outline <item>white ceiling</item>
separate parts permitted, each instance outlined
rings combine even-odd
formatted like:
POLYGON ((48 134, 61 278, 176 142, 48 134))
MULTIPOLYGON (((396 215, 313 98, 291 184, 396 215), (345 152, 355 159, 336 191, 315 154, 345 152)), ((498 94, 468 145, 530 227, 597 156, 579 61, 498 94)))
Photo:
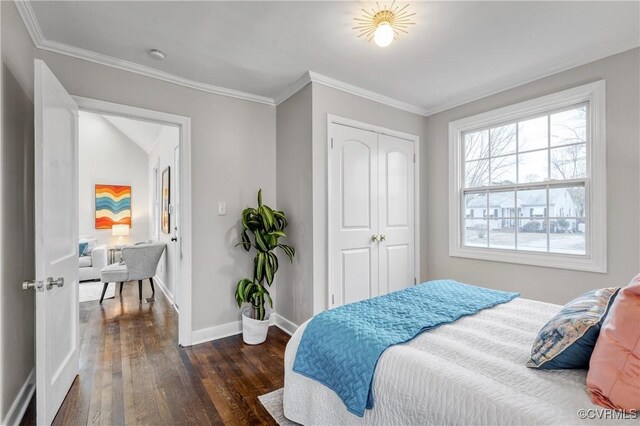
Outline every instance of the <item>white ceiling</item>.
POLYGON ((409 6, 416 14, 414 28, 384 49, 356 37, 352 22, 365 2, 125 2, 31 2, 45 39, 146 66, 190 80, 276 99, 307 70, 419 107, 426 112, 432 112, 529 81, 533 79, 640 45, 639 2, 414 2, 409 6), (152 58, 147 53, 150 48, 161 49, 167 56, 163 63, 152 58))
POLYGON ((141 148, 148 154, 151 152, 160 133, 166 126, 159 124, 126 118, 117 116, 101 115, 103 118, 115 127, 127 137, 141 148))

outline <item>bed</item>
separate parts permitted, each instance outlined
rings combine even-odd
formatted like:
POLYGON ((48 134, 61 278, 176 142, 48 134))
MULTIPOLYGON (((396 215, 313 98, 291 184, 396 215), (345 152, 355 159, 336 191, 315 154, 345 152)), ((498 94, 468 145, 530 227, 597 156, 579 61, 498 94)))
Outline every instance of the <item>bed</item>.
POLYGON ((423 333, 407 343, 393 346, 384 352, 378 361, 372 384, 376 404, 361 417, 348 412, 339 397, 327 387, 292 370, 295 357, 301 337, 308 322, 299 327, 288 343, 285 355, 285 383, 283 401, 284 414, 290 420, 306 425, 372 424, 381 425, 431 425, 456 424, 515 425, 556 424, 560 425, 594 423, 637 424, 637 420, 631 419, 624 421, 602 417, 603 410, 591 403, 585 390, 586 370, 536 370, 525 367, 534 338, 540 329, 561 307, 557 305, 517 298, 509 302, 481 311, 476 314, 423 333))

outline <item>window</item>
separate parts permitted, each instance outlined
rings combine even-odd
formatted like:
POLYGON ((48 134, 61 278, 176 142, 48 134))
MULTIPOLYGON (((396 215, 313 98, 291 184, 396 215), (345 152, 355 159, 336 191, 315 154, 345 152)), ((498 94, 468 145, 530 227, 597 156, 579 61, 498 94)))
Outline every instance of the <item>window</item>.
POLYGON ((455 256, 600 272, 606 272, 606 219, 604 110, 605 106, 604 81, 594 83, 450 123, 450 232, 450 255, 455 256), (473 215, 476 208, 483 215, 473 215))

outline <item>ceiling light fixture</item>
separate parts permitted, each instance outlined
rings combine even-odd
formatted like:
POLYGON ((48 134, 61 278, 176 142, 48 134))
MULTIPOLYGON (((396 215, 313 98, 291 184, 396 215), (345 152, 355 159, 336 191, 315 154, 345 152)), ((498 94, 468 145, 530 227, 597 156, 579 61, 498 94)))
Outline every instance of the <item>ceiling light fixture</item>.
POLYGON ((152 49, 149 51, 149 55, 158 60, 164 60, 165 58, 165 53, 157 49, 152 49))
POLYGON ((357 25, 353 28, 359 32, 358 37, 366 37, 370 43, 372 39, 379 47, 385 47, 389 45, 400 32, 407 33, 408 26, 416 24, 410 20, 416 13, 410 13, 406 10, 409 4, 402 6, 396 5, 394 0, 390 6, 385 5, 381 8, 378 2, 375 7, 370 10, 362 9, 363 17, 354 18, 357 25))

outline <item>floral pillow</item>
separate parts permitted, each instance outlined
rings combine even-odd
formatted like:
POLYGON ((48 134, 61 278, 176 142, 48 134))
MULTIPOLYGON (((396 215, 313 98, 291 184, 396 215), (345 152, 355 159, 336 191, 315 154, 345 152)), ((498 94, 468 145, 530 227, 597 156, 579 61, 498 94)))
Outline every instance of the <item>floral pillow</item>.
POLYGON ((526 363, 527 367, 542 369, 588 369, 590 359, 596 343, 603 322, 619 288, 604 288, 587 292, 566 304, 561 311, 548 322, 540 331, 533 344, 530 360, 526 363))

